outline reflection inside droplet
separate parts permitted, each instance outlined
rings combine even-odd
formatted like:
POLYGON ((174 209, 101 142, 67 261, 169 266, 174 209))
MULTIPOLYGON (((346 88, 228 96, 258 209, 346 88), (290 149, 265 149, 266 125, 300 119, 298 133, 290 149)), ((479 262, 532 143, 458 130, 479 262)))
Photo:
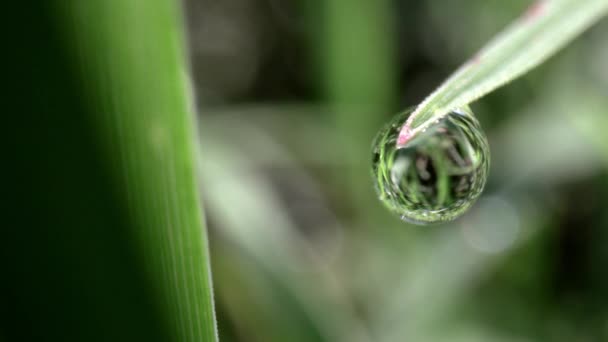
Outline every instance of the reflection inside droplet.
POLYGON ((469 108, 453 111, 413 137, 402 146, 397 146, 399 131, 412 111, 410 110, 396 116, 386 127, 381 130, 374 141, 372 161, 372 172, 377 192, 381 201, 391 210, 404 220, 420 224, 447 221, 457 217, 466 211, 480 194, 485 184, 489 167, 489 151, 486 138, 469 108))

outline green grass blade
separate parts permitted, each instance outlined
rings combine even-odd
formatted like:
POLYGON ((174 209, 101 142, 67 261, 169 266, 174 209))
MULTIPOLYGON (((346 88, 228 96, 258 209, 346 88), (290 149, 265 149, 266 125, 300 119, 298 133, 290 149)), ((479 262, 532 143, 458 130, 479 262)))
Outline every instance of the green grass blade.
POLYGON ((608 0, 537 0, 526 12, 463 65, 449 78, 417 107, 402 128, 398 143, 403 144, 418 132, 423 130, 436 120, 447 114, 450 110, 467 105, 499 87, 524 74, 544 61, 598 20, 608 12, 608 0))
POLYGON ((87 99, 98 133, 100 146, 105 152, 116 182, 126 201, 125 206, 133 225, 131 239, 150 286, 149 290, 157 299, 157 306, 167 322, 174 341, 217 341, 212 294, 207 239, 197 187, 196 166, 195 120, 184 47, 182 19, 178 2, 173 0, 59 0, 55 3, 69 42, 73 42, 75 63, 81 74, 84 95, 87 99))

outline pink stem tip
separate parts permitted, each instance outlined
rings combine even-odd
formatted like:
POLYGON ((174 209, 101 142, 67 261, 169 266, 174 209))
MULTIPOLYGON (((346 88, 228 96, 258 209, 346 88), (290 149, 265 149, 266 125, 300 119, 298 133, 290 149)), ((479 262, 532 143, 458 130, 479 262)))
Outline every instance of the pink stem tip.
POLYGON ((403 146, 410 140, 411 136, 411 129, 407 126, 403 126, 401 129, 397 138, 397 147, 399 147, 403 146))
POLYGON ((545 7, 546 5, 545 0, 538 0, 530 6, 526 11, 524 14, 524 19, 527 20, 535 19, 544 13, 545 7))

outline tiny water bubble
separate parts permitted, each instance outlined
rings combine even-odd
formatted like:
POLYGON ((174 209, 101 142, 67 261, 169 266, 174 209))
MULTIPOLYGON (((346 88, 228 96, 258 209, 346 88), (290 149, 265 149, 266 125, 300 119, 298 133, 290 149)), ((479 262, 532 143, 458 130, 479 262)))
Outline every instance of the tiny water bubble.
POLYGON ((372 173, 375 186, 379 198, 387 208, 405 221, 420 224, 428 224, 452 220, 463 214, 475 201, 481 193, 485 185, 489 169, 489 149, 486 137, 473 113, 467 107, 454 110, 414 136, 403 145, 397 143, 401 128, 409 116, 413 112, 413 108, 399 114, 379 132, 374 141, 372 151, 372 173))

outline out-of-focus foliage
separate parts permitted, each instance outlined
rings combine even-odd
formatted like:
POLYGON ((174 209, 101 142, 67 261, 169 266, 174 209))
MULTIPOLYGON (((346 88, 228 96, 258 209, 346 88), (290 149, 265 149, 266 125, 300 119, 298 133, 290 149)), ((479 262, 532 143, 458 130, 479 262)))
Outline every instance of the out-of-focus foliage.
POLYGON ((216 341, 216 335, 209 267, 209 256, 196 179, 195 115, 187 70, 183 24, 179 3, 173 0, 50 0, 7 3, 2 14, 2 22, 10 32, 3 45, 8 86, 3 96, 4 112, 3 205, 0 256, 0 337, 1 341, 77 342, 114 341, 216 341))
POLYGON ((210 222, 214 281, 221 341, 608 341, 608 233, 608 141, 604 132, 608 129, 608 23, 604 20, 538 69, 475 104, 473 109, 488 135, 492 154, 490 181, 478 204, 462 218, 450 224, 421 228, 405 224, 384 210, 375 197, 369 177, 370 141, 378 129, 398 111, 417 103, 498 31, 530 5, 529 1, 470 0, 456 1, 369 1, 189 0, 187 6, 192 61, 199 105, 205 109, 201 117, 203 194, 210 222))

